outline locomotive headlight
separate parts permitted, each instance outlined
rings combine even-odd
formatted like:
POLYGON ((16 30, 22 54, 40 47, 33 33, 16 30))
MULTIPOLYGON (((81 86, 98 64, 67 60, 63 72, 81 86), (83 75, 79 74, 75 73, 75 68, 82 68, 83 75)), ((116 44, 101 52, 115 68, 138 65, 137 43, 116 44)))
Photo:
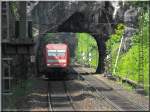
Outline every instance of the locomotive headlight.
POLYGON ((50 64, 47 64, 47 66, 50 66, 50 64))

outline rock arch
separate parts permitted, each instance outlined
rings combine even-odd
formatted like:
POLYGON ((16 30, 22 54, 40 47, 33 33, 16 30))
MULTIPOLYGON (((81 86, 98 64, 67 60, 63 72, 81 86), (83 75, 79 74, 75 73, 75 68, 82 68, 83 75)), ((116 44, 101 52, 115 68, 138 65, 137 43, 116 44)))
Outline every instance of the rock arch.
MULTIPOLYGON (((41 15, 35 15, 38 16, 40 21, 37 21, 41 29, 40 31, 43 33, 50 32, 75 32, 73 33, 79 32, 83 32, 88 33, 94 37, 97 43, 99 54, 99 59, 98 66, 96 72, 99 73, 103 73, 104 71, 104 59, 106 55, 106 51, 105 42, 108 38, 109 34, 110 34, 113 32, 113 28, 114 24, 110 24, 113 22, 113 11, 114 9, 110 2, 106 2, 102 1, 104 2, 72 2, 70 6, 69 3, 70 2, 62 2, 62 5, 60 2, 56 3, 55 4, 56 9, 51 10, 51 13, 53 14, 49 14, 47 8, 43 8, 46 7, 51 7, 49 6, 45 6, 46 4, 47 3, 43 3, 38 7, 37 5, 37 10, 34 10, 34 12, 37 12, 41 10, 45 10, 45 12, 43 13, 38 13, 41 15), (64 11, 60 14, 57 10, 57 9, 60 10, 59 4, 61 4, 61 10, 63 10, 64 11), (45 20, 43 17, 45 17, 44 15, 54 15, 54 17, 46 17, 45 20), (62 18, 60 18, 60 15, 62 15, 62 18), (47 30, 48 28, 51 30, 47 30), (42 9, 39 8, 42 7, 42 9), (43 18, 43 19, 41 19, 39 18, 43 18), (71 9, 71 13, 70 11, 71 9)), ((51 3, 50 3, 46 5, 51 5, 51 3)), ((32 17, 35 18, 37 17, 32 17)))

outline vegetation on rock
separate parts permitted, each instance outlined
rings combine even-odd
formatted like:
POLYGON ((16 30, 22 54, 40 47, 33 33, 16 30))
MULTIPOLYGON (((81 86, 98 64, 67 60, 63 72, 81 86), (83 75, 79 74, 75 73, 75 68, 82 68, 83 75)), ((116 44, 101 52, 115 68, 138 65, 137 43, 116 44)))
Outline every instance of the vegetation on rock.
MULTIPOLYGON (((117 66, 116 68, 116 72, 112 75, 117 75, 123 78, 127 78, 134 81, 138 83, 139 67, 140 62, 139 57, 139 48, 142 47, 139 40, 141 39, 139 38, 143 38, 143 65, 144 84, 144 88, 146 93, 149 93, 149 39, 148 41, 149 33, 149 16, 147 11, 146 10, 141 18, 139 18, 139 28, 138 32, 136 32, 131 38, 130 36, 131 41, 131 45, 132 45, 127 52, 120 53, 117 66), (141 21, 143 22, 140 22, 141 21)), ((123 34, 123 24, 118 24, 118 25, 115 31, 116 31, 115 34, 112 34, 107 42, 107 49, 108 55, 111 55, 111 59, 112 63, 110 70, 113 70, 115 65, 116 58, 119 47, 120 42, 123 34)), ((114 72, 112 71, 111 71, 112 73, 114 72)))

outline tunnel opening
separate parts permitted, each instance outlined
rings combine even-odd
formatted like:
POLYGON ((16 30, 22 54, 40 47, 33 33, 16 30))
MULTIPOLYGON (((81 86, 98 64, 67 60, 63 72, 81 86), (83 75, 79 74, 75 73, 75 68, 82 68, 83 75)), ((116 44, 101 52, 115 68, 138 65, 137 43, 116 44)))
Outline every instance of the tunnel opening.
POLYGON ((96 73, 97 66, 98 68, 99 59, 99 55, 97 43, 94 37, 93 38, 90 34, 86 33, 76 33, 76 36, 78 41, 76 51, 76 62, 82 66, 88 67, 89 68, 93 68, 96 73))
POLYGON ((50 44, 55 44, 64 43, 68 45, 70 54, 70 66, 78 65, 91 68, 95 70, 94 71, 95 73, 98 66, 99 60, 99 55, 97 43, 94 37, 93 37, 87 33, 80 33, 64 32, 60 32, 58 33, 47 33, 41 36, 39 40, 40 41, 36 43, 36 57, 37 69, 39 73, 43 73, 44 69, 45 71, 45 66, 44 61, 45 61, 44 57, 45 57, 43 52, 45 45, 50 44))

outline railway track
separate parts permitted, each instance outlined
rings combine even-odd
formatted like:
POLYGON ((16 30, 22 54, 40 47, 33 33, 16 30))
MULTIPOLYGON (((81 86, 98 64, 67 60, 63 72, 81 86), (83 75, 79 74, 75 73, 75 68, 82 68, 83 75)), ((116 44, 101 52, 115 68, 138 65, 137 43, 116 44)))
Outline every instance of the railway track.
POLYGON ((51 90, 51 86, 49 82, 48 83, 48 96, 47 94, 48 98, 48 111, 53 111, 51 102, 51 98, 50 94, 51 90))
POLYGON ((104 99, 110 104, 114 106, 117 110, 124 111, 142 111, 146 109, 132 102, 124 96, 121 95, 114 90, 108 86, 103 82, 99 80, 97 80, 93 77, 89 76, 91 77, 88 77, 84 78, 88 81, 90 82, 88 83, 92 83, 91 86, 95 88, 99 93, 101 93, 102 96, 103 94, 104 99), (92 81, 92 82, 89 81, 93 80, 92 81))
POLYGON ((75 111, 75 107, 74 106, 73 101, 70 94, 67 89, 67 87, 65 81, 50 81, 52 82, 48 82, 48 110, 51 111, 75 111))
POLYGON ((93 76, 89 74, 90 75, 86 75, 86 76, 81 74, 75 70, 72 71, 75 71, 77 73, 78 77, 81 77, 78 79, 84 79, 84 82, 87 83, 88 86, 90 86, 90 88, 94 89, 97 94, 97 96, 96 94, 97 98, 101 97, 102 98, 116 109, 116 110, 121 111, 143 111, 147 109, 139 105, 132 102, 124 96, 123 96, 115 91, 114 89, 107 85, 102 81, 93 77, 93 76))

